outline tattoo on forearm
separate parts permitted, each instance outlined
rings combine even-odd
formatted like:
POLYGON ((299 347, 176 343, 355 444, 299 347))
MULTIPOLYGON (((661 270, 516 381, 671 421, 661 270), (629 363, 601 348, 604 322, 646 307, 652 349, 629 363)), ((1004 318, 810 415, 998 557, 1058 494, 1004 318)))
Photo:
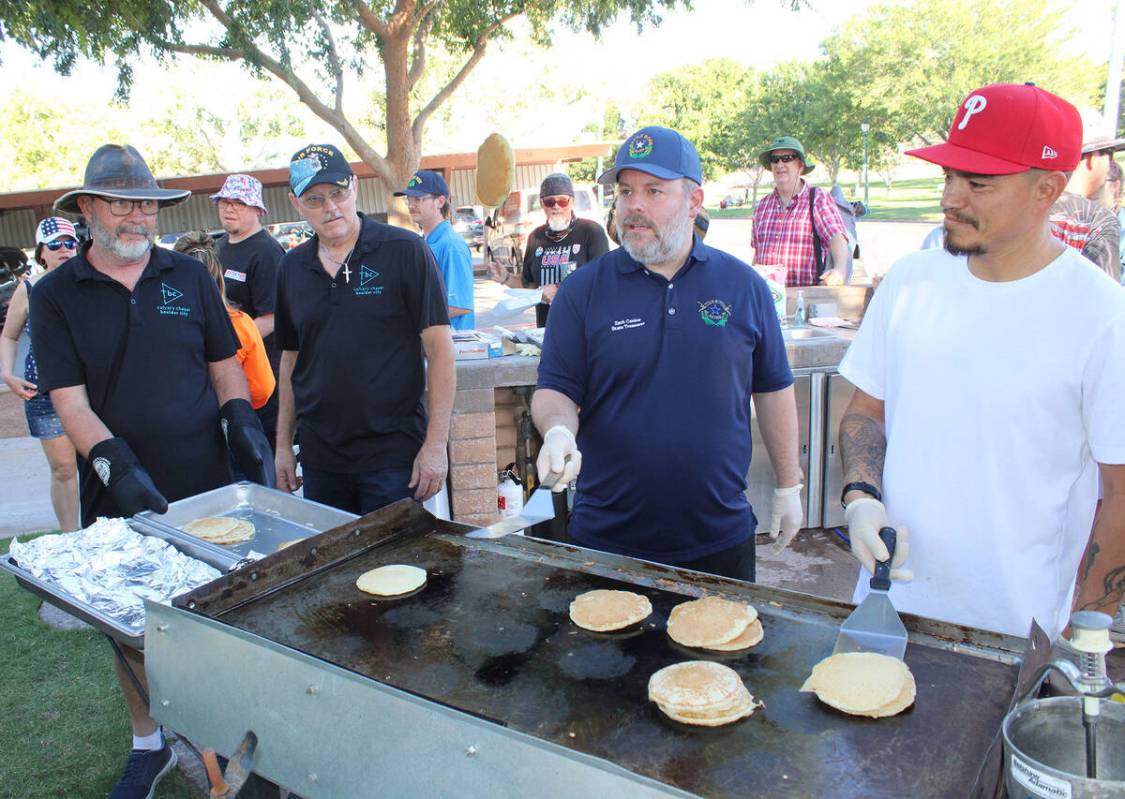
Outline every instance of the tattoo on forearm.
POLYGON ((886 438, 882 425, 870 417, 855 413, 849 413, 844 416, 841 422, 839 440, 845 483, 860 481, 867 482, 881 488, 883 469, 886 452, 886 438))
POLYGON ((1115 614, 1117 606, 1125 599, 1125 565, 1109 570, 1103 581, 1103 594, 1088 602, 1079 609, 1083 610, 1103 610, 1111 615, 1115 614))
POLYGON ((1084 563, 1083 562, 1081 581, 1085 581, 1089 579, 1090 573, 1100 549, 1099 545, 1095 542, 1090 542, 1084 563))

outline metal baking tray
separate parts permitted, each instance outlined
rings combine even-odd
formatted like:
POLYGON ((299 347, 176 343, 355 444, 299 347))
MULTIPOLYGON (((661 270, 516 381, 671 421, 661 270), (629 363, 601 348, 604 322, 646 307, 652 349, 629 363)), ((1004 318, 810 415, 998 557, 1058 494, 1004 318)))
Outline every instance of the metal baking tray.
MULTIPOLYGON (((940 797, 966 795, 1010 701, 1022 648, 1018 639, 903 614, 912 639, 906 657, 918 683, 918 701, 901 715, 877 721, 842 715, 797 690, 816 662, 830 654, 838 629, 852 605, 523 537, 486 541, 463 537, 469 527, 436 520, 410 503, 397 503, 176 598, 172 605, 226 625, 233 636, 264 652, 288 650, 367 678, 375 693, 390 688, 495 724, 576 757, 594 757, 676 790, 704 796, 940 797), (686 729, 664 718, 646 698, 647 678, 662 666, 687 659, 717 660, 735 669, 765 706, 744 722, 716 729, 686 729), (687 598, 713 592, 755 604, 765 629, 765 640, 748 653, 711 653, 679 647, 663 631, 671 608, 687 598), (575 595, 594 588, 626 588, 648 595, 655 613, 636 629, 619 634, 591 634, 575 627, 566 612, 575 595), (353 582, 365 570, 391 563, 419 564, 430 572, 426 588, 408 597, 381 600, 359 593, 353 582)), ((253 699, 239 699, 249 689, 242 680, 222 642, 215 640, 210 666, 194 660, 199 648, 180 638, 182 621, 162 636, 169 672, 159 682, 172 696, 168 723, 216 743, 229 729, 251 729, 278 748, 272 761, 263 753, 262 773, 308 796, 338 795, 302 781, 305 773, 344 770, 333 741, 322 747, 303 738, 300 774, 281 741, 288 730, 353 727, 374 751, 389 751, 415 732, 395 726, 394 712, 367 726, 343 708, 309 704, 303 684, 295 695, 279 685, 253 686, 253 699), (189 689, 200 680, 191 669, 207 671, 208 697, 189 689)), ((355 784, 370 784, 376 773, 387 793, 426 795, 425 777, 395 765, 347 764, 355 784)), ((568 771, 560 767, 556 782, 566 783, 568 771)), ((422 738, 436 732, 418 727, 422 738)))
MULTIPOLYGON (((21 568, 8 552, 0 557, 0 567, 13 575, 20 586, 38 595, 51 604, 95 627, 116 640, 137 650, 144 649, 144 630, 127 626, 110 616, 64 591, 55 584, 38 579, 21 568)), ((133 519, 127 521, 128 526, 139 534, 157 537, 167 542, 181 552, 225 572, 237 563, 238 557, 229 552, 216 552, 195 539, 184 540, 161 529, 139 524, 133 519)))
POLYGON ((223 555, 234 555, 236 561, 248 556, 252 550, 264 555, 273 554, 283 542, 307 537, 355 520, 356 515, 287 493, 248 482, 239 482, 170 503, 168 511, 161 515, 146 510, 133 517, 141 524, 223 555), (196 519, 215 516, 246 519, 255 525, 255 536, 252 540, 230 545, 219 545, 203 540, 183 531, 182 526, 196 519))

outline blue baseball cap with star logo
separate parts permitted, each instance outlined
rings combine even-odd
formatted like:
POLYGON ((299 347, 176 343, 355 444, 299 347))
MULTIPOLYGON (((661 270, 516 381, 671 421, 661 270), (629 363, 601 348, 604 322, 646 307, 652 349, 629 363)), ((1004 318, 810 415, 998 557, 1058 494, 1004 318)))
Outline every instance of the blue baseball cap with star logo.
POLYGON ((405 189, 394 192, 394 196, 401 196, 422 197, 430 195, 448 197, 450 193, 447 182, 440 174, 429 170, 419 170, 412 176, 405 189))
POLYGON ((702 185, 702 172, 700 158, 691 142, 674 130, 659 126, 648 126, 632 134, 617 151, 614 165, 597 178, 602 185, 615 184, 619 172, 630 169, 641 171, 663 180, 686 178, 702 185))

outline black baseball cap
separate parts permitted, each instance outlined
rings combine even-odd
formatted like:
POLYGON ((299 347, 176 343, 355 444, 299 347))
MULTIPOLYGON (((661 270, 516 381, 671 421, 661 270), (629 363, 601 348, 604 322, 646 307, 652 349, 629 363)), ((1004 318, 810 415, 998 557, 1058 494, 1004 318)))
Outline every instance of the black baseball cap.
POLYGON ((348 161, 336 147, 330 144, 310 144, 298 151, 292 156, 290 164, 290 184, 292 192, 298 197, 302 196, 312 185, 331 184, 342 187, 348 186, 354 174, 348 161))

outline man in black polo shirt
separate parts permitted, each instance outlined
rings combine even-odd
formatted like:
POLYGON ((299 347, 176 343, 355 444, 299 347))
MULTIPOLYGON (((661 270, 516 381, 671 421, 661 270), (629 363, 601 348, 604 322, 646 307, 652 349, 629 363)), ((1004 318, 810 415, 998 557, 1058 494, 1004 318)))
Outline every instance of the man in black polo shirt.
MULTIPOLYGON (((209 198, 216 205, 220 223, 226 233, 217 242, 217 252, 224 271, 224 283, 228 301, 252 318, 262 337, 274 377, 278 376, 280 356, 273 333, 278 264, 286 251, 262 225, 261 219, 268 213, 262 197, 262 183, 251 175, 233 174, 227 177, 220 191, 209 198)), ((257 413, 272 447, 276 446, 276 432, 278 399, 276 391, 257 413)))
POLYGON ((544 439, 537 466, 542 485, 560 490, 577 477, 578 483, 568 532, 580 545, 745 580, 755 577, 755 515, 744 493, 751 456, 750 406, 752 400, 777 482, 769 529, 787 543, 803 522, 796 411, 792 374, 767 284, 746 264, 697 240, 691 230, 703 200, 701 164, 694 146, 673 130, 652 125, 633 134, 619 149, 614 166, 598 179, 617 186, 617 230, 622 247, 583 267, 563 282, 552 305, 531 413, 544 439))
MULTIPOLYGON (((75 257, 40 280, 31 295, 31 323, 41 391, 47 391, 80 457, 80 497, 83 526, 91 525, 98 516, 130 516, 144 509, 166 511, 168 502, 230 483, 229 456, 253 480, 272 486, 273 472, 268 444, 248 401, 247 382, 235 355, 239 344, 213 281, 199 261, 153 246, 159 206, 180 202, 191 193, 159 188, 139 152, 128 146, 104 145, 89 159, 83 186, 58 198, 56 209, 85 216, 93 238, 75 257)), ((134 728, 133 752, 110 799, 150 796, 153 785, 175 764, 175 757, 131 680, 144 680, 142 655, 126 649, 115 664, 134 728)))
POLYGON ((300 486, 292 447, 294 432, 299 431, 305 497, 361 514, 411 495, 421 502, 439 492, 448 471, 447 443, 456 377, 446 295, 433 255, 423 239, 413 233, 380 223, 356 212, 354 175, 348 162, 333 145, 310 145, 295 153, 290 164, 290 203, 313 226, 314 237, 285 254, 279 274, 275 330, 281 352, 277 462, 279 487, 293 492, 300 486), (426 393, 429 414, 421 399, 426 393))

